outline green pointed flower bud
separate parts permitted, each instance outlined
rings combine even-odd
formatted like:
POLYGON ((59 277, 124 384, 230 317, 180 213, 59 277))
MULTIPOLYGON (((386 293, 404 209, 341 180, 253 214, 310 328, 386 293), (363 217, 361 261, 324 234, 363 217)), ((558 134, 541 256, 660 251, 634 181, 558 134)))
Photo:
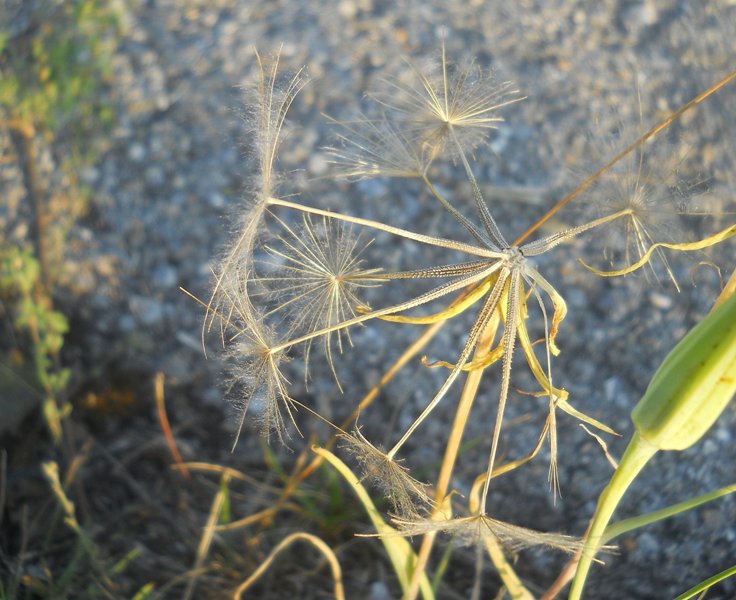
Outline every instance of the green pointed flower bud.
POLYGON ((683 450, 695 444, 708 430, 723 411, 736 392, 736 295, 732 295, 716 308, 685 337, 669 354, 653 377, 645 394, 632 413, 632 418, 639 436, 659 450, 683 450))

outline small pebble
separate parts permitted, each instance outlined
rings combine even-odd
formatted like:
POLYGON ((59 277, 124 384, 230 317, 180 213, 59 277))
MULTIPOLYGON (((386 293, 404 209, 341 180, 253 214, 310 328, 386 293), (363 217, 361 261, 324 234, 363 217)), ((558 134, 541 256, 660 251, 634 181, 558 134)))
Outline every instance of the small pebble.
POLYGON ((369 598, 371 600, 389 600, 391 597, 390 591, 385 583, 381 581, 375 581, 370 585, 369 598))
POLYGON ((310 175, 315 176, 321 176, 326 174, 329 165, 326 157, 323 153, 319 152, 315 152, 310 156, 308 164, 308 168, 310 175))
POLYGON ((153 285, 161 289, 173 288, 178 282, 178 272, 173 266, 166 264, 160 264, 155 266, 152 273, 153 277, 153 285))
POLYGON ((144 146, 138 143, 134 143, 129 147, 128 152, 128 156, 131 161, 136 162, 140 162, 144 160, 146 156, 146 150, 144 146))
POLYGON ((668 295, 658 292, 651 292, 649 296, 650 303, 656 308, 663 310, 667 310, 673 307, 673 299, 668 295))
POLYGON ((137 295, 133 295, 129 300, 129 304, 131 312, 143 325, 150 326, 157 324, 163 319, 164 313, 164 309, 162 304, 153 298, 137 295))
POLYGON ((210 194, 207 198, 209 205, 217 209, 221 209, 225 207, 227 203, 226 197, 216 191, 210 194))

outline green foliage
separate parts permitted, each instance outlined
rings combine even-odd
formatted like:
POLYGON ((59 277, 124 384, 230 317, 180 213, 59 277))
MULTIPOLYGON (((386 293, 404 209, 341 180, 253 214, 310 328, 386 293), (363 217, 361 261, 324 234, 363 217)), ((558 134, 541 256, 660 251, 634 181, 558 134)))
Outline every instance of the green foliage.
POLYGON ((49 134, 69 125, 73 126, 75 134, 89 132, 102 123, 110 123, 112 111, 99 101, 100 86, 110 77, 111 58, 120 30, 120 19, 107 0, 73 0, 75 1, 43 3, 35 15, 33 26, 13 40, 7 31, 0 31, 0 103, 9 111, 11 118, 29 122, 49 134))
POLYGON ((150 582, 141 587, 139 591, 134 595, 132 600, 144 600, 153 597, 155 586, 153 583, 150 582))
POLYGON ((71 373, 69 369, 61 368, 56 365, 56 359, 63 345, 64 336, 68 330, 68 323, 65 316, 52 308, 51 300, 44 290, 40 280, 41 269, 38 261, 30 250, 8 245, 0 247, 0 298, 10 306, 14 326, 20 332, 26 333, 30 341, 36 382, 45 394, 44 414, 53 437, 57 442, 61 437, 61 426, 60 421, 67 409, 59 410, 56 397, 67 388, 71 373))
POLYGON ((115 587, 113 580, 124 574, 129 565, 140 557, 141 551, 139 547, 132 548, 121 558, 113 563, 103 556, 89 531, 78 520, 76 507, 61 480, 59 465, 55 462, 51 461, 42 464, 41 469, 58 507, 58 512, 63 518, 64 525, 74 534, 76 541, 62 572, 57 577, 37 578, 33 584, 34 590, 43 598, 78 598, 86 600, 93 600, 110 597, 108 590, 115 587))
MULTIPOLYGON (((318 480, 316 488, 322 492, 316 495, 311 491, 298 486, 294 489, 293 496, 301 516, 316 525, 322 535, 335 536, 347 525, 355 520, 358 514, 354 504, 347 499, 339 480, 333 470, 324 465, 315 473, 318 480)), ((264 460, 270 471, 278 477, 284 485, 288 486, 293 476, 288 474, 275 451, 266 443, 261 443, 264 456, 264 460)), ((226 522, 222 517, 220 522, 226 522)))
POLYGON ((736 294, 727 299, 689 333, 669 354, 654 376, 646 393, 631 414, 638 435, 656 448, 664 450, 683 450, 695 444, 710 428, 736 393, 736 294))
POLYGON ((222 496, 222 505, 219 516, 219 523, 226 524, 232 521, 230 492, 229 485, 229 479, 223 478, 220 483, 220 493, 222 496))
POLYGON ((31 251, 12 246, 4 247, 0 247, 0 297, 10 297, 15 296, 13 322, 18 331, 28 331, 33 342, 38 379, 44 389, 54 392, 58 392, 64 389, 68 383, 69 371, 65 369, 55 370, 53 366, 53 359, 62 348, 64 335, 68 332, 68 322, 63 314, 50 308, 50 301, 39 292, 40 280, 40 265, 31 251))
POLYGON ((65 315, 53 309, 53 274, 61 271, 66 237, 72 224, 84 209, 88 192, 76 184, 75 170, 93 160, 95 146, 89 143, 90 134, 111 123, 113 113, 101 92, 111 73, 112 55, 121 31, 119 16, 109 0, 55 0, 28 7, 28 27, 16 33, 0 28, 0 117, 6 119, 6 126, 21 135, 22 143, 18 143, 19 160, 27 174, 29 202, 36 217, 35 251, 0 243, 0 297, 8 305, 14 327, 28 337, 36 383, 43 392, 43 413, 55 442, 61 440, 61 419, 69 409, 58 404, 58 397, 68 386, 70 372, 56 364, 68 327, 65 315), (56 158, 59 168, 69 174, 68 187, 62 190, 45 189, 37 176, 37 133, 48 143, 64 142, 56 158))
POLYGON ((688 600, 700 594, 699 598, 703 598, 709 588, 726 579, 735 575, 736 575, 736 565, 735 565, 701 582, 677 597, 675 600, 688 600))
MULTIPOLYGON (((0 600, 7 600, 11 598, 11 594, 10 590, 12 587, 12 583, 8 582, 6 588, 6 583, 0 578, 0 600)), ((0 39, 0 44, 2 41, 0 39)))

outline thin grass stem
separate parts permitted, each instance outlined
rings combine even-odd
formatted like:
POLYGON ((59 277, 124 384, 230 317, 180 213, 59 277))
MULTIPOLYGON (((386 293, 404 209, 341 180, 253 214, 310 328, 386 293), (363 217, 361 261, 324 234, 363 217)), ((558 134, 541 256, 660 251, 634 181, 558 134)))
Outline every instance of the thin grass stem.
POLYGON ((344 588, 342 580, 342 571, 338 560, 333 550, 321 539, 311 534, 302 532, 297 532, 286 537, 275 547, 263 563, 242 583, 238 587, 233 594, 233 600, 240 600, 244 592, 248 590, 268 569, 280 553, 295 542, 302 540, 308 542, 320 551, 327 561, 330 567, 332 573, 334 588, 334 596, 336 600, 345 600, 344 588))
POLYGON ((601 176, 607 172, 625 157, 676 121, 685 113, 736 79, 736 71, 734 71, 672 113, 666 118, 646 132, 630 145, 616 155, 607 163, 582 183, 575 189, 560 200, 556 204, 534 223, 516 240, 515 245, 520 244, 570 202, 588 188, 601 176))

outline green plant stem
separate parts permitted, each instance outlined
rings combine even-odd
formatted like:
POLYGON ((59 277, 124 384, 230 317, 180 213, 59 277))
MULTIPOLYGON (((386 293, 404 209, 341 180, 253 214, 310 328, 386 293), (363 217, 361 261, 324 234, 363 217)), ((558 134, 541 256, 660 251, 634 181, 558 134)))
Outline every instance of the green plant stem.
MULTIPOLYGON (((48 384, 47 353, 43 348, 41 329, 37 318, 34 316, 28 319, 27 327, 33 347, 33 354, 36 377, 43 388, 44 394, 42 409, 45 421, 55 445, 61 445, 63 432, 61 421, 61 415, 55 390, 48 384)), ((24 291, 23 296, 23 301, 33 305, 39 302, 39 298, 34 298, 33 291, 24 291)), ((41 274, 41 288, 44 289, 43 279, 41 274)), ((39 238, 39 249, 43 246, 39 238)), ((39 260, 39 266, 43 269, 39 260)))
POLYGON ((641 470, 658 450, 642 438, 639 434, 635 433, 609 483, 600 495, 594 516, 590 526, 586 541, 570 591, 569 600, 579 600, 582 596, 583 589, 588 572, 596 553, 602 542, 606 528, 616 508, 629 487, 641 470))
MULTIPOLYGON (((45 306, 48 312, 53 311, 53 303, 49 290, 50 271, 47 249, 45 241, 47 237, 46 227, 47 219, 42 200, 47 191, 41 187, 36 164, 37 160, 34 145, 35 127, 31 121, 18 118, 8 121, 7 126, 14 132, 15 144, 19 147, 24 177, 34 221, 33 234, 35 245, 35 253, 38 263, 38 280, 29 288, 21 287, 22 301, 30 305, 45 306)), ((56 446, 61 444, 63 434, 57 393, 48 382, 48 369, 45 365, 48 358, 59 370, 58 357, 53 353, 49 354, 43 347, 41 329, 36 316, 29 318, 26 326, 30 335, 33 346, 33 355, 37 379, 44 389, 44 400, 42 405, 43 415, 51 436, 56 446)))
POLYGON ((48 289, 48 261, 45 242, 45 223, 42 199, 44 192, 39 185, 39 179, 37 171, 35 150, 33 144, 36 130, 32 122, 19 118, 8 121, 9 128, 17 134, 16 142, 19 138, 20 153, 26 186, 34 221, 33 235, 35 242, 35 249, 40 268, 40 278, 43 289, 48 289))
POLYGON ((38 184, 39 180, 36 167, 36 159, 33 144, 33 137, 23 133, 22 135, 23 161, 27 179, 27 185, 33 213, 35 229, 36 250, 40 267, 40 279, 43 290, 49 290, 49 265, 45 242, 46 236, 46 220, 44 216, 46 212, 42 203, 43 192, 38 184))
POLYGON ((713 491, 687 500, 650 513, 622 520, 607 527, 602 538, 602 543, 604 544, 615 538, 628 532, 654 523, 696 508, 701 505, 730 494, 736 492, 736 484, 732 484, 713 491))

